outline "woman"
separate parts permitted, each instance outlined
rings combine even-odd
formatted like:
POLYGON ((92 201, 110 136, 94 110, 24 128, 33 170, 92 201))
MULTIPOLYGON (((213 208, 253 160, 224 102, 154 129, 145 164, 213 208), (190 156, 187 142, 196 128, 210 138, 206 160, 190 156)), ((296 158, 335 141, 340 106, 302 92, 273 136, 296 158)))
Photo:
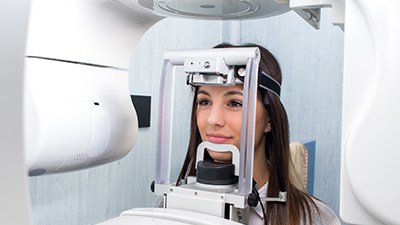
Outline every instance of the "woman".
MULTIPOLYGON (((265 76, 277 84, 278 89, 274 88, 267 88, 259 83, 256 111, 256 122, 253 176, 258 187, 262 187, 258 191, 261 197, 276 197, 282 189, 287 192, 287 202, 268 202, 251 209, 250 213, 249 224, 253 225, 264 224, 284 225, 307 224, 341 224, 330 208, 320 201, 296 188, 290 178, 289 171, 290 164, 289 145, 289 128, 287 115, 279 97, 279 90, 282 79, 280 66, 274 56, 266 49, 257 45, 234 46, 229 44, 220 44, 215 48, 246 47, 258 47, 261 52, 261 58, 259 66, 260 76, 265 76)), ((197 146, 203 141, 224 144, 233 144, 240 150, 240 137, 242 110, 243 85, 234 86, 199 86, 194 88, 194 97, 192 109, 190 140, 186 157, 178 178, 177 186, 189 176, 195 175, 195 167, 194 163, 197 146)), ((223 162, 231 160, 231 154, 214 152, 209 150, 208 157, 212 160, 223 162)))

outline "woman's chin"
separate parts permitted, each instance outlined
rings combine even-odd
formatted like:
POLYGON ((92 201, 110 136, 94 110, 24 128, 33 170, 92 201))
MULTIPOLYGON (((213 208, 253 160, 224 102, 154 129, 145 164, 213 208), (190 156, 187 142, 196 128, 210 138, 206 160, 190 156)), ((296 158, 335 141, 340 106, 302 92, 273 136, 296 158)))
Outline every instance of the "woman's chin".
POLYGON ((230 163, 232 159, 232 153, 230 152, 216 152, 209 150, 208 151, 209 155, 216 161, 218 162, 227 163, 229 162, 230 163))

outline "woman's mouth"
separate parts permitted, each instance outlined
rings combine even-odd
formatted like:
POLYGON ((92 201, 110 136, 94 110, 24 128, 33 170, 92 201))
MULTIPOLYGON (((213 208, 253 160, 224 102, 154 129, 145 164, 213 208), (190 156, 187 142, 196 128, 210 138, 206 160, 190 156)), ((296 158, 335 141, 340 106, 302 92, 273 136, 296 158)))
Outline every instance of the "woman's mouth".
POLYGON ((231 138, 232 137, 224 135, 218 134, 207 134, 207 138, 209 142, 216 143, 224 143, 229 142, 227 141, 231 139, 231 138))

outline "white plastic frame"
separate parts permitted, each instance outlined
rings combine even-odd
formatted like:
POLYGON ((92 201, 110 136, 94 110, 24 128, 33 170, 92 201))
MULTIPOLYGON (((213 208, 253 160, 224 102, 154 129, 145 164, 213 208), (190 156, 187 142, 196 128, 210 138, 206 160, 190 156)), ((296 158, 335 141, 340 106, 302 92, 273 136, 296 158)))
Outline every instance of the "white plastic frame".
MULTIPOLYGON (((240 154, 240 164, 238 188, 238 194, 244 196, 248 195, 252 191, 253 170, 254 148, 255 116, 258 81, 257 77, 260 58, 260 52, 258 48, 250 47, 246 48, 232 48, 201 50, 183 50, 167 51, 164 56, 164 61, 161 79, 159 110, 158 116, 159 122, 157 142, 155 193, 159 195, 163 195, 162 188, 158 189, 159 184, 166 184, 170 183, 170 163, 172 144, 172 125, 174 110, 173 112, 175 66, 183 66, 186 58, 204 58, 208 57, 211 59, 219 57, 223 58, 227 66, 246 65, 247 71, 243 86, 243 95, 242 120, 240 154)), ((183 77, 182 82, 186 81, 183 77)))

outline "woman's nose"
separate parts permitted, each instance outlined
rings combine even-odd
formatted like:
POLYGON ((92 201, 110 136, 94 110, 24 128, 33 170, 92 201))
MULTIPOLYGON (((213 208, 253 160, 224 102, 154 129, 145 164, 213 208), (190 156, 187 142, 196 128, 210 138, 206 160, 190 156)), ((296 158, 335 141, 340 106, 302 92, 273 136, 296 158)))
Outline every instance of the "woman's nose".
POLYGON ((210 111, 210 113, 208 119, 208 123, 213 126, 224 126, 225 124, 225 117, 223 108, 217 106, 213 106, 210 111))

